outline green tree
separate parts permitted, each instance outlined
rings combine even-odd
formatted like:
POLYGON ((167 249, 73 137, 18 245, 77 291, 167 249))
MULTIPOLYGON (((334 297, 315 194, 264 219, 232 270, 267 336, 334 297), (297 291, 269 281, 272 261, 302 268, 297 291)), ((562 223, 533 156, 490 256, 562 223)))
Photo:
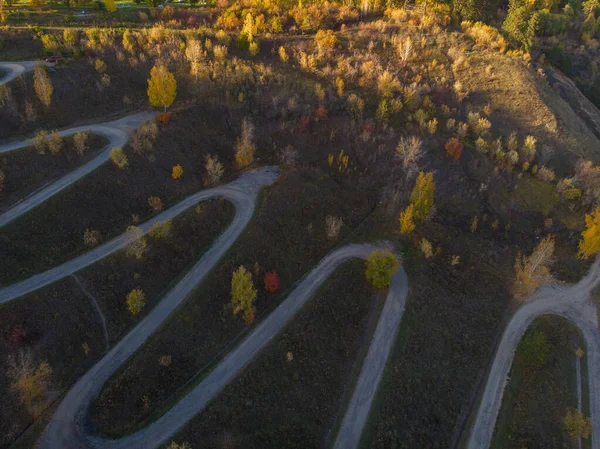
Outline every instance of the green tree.
POLYGON ((257 291, 253 285, 251 273, 246 270, 244 266, 240 266, 233 274, 231 285, 231 303, 234 315, 236 315, 240 312, 243 312, 244 322, 248 325, 253 322, 255 313, 254 302, 257 296, 257 291))
POLYGON ((152 67, 150 74, 150 78, 148 80, 148 88, 147 93, 151 104, 156 107, 163 107, 165 111, 172 104, 176 97, 177 85, 174 75, 163 65, 162 65, 152 67))
POLYGON ((47 72, 47 68, 43 64, 39 64, 35 66, 34 73, 34 89, 39 99, 45 107, 49 107, 51 103, 51 99, 53 92, 53 86, 47 72))
POLYGON ((413 213, 415 221, 423 221, 430 213, 434 203, 434 198, 435 184, 433 178, 433 173, 429 172, 428 173, 420 172, 416 180, 415 185, 410 197, 410 202, 413 206, 413 213))
POLYGON ((536 33, 539 26, 539 12, 531 9, 521 0, 510 0, 509 5, 509 11, 503 23, 502 28, 504 32, 508 35, 509 39, 513 45, 519 45, 523 47, 528 51, 533 47, 536 33))
POLYGON ((385 249, 387 250, 375 250, 367 257, 366 268, 366 278, 375 288, 384 288, 389 285, 392 277, 399 267, 399 262, 395 255, 390 252, 392 251, 385 249))

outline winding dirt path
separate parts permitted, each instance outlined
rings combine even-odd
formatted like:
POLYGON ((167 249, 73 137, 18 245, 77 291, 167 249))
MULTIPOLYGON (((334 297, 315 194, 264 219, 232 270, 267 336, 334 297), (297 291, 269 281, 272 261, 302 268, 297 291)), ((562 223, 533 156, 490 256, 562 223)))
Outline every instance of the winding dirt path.
POLYGON ((590 412, 592 423, 592 449, 600 449, 600 334, 598 325, 596 308, 590 298, 590 293, 600 282, 600 257, 599 255, 587 275, 578 283, 566 288, 551 286, 544 287, 517 310, 504 332, 493 362, 476 419, 469 438, 468 449, 487 449, 490 445, 516 347, 528 327, 537 316, 545 314, 554 314, 567 318, 580 328, 583 334, 587 349, 588 365, 588 384, 590 395, 590 412))
MULTIPOLYGON (((0 62, 0 69, 6 72, 4 76, 0 79, 0 85, 6 84, 19 76, 24 73, 33 70, 37 62, 35 61, 16 61, 14 62, 0 62)), ((41 60, 39 63, 43 63, 41 60)))
MULTIPOLYGON (((387 245, 351 244, 334 251, 324 258, 302 281, 286 299, 237 346, 223 360, 205 379, 158 420, 138 432, 118 440, 103 439, 86 434, 85 426, 87 409, 91 401, 109 378, 145 341, 183 301, 186 297, 218 261, 241 232, 240 225, 248 222, 250 216, 240 212, 245 216, 239 220, 237 214, 235 222, 176 287, 167 294, 160 304, 79 381, 67 394, 52 419, 40 441, 39 449, 63 448, 68 449, 100 448, 153 449, 164 443, 178 431, 230 382, 285 326, 312 296, 323 282, 339 265, 352 258, 365 258, 374 250, 387 245)), ((406 276, 401 268, 393 279, 378 327, 348 412, 338 439, 345 448, 349 448, 344 441, 353 441, 355 432, 359 434, 367 414, 402 314, 406 291, 406 276)))
MULTIPOLYGON (((266 167, 243 175, 229 184, 201 191, 188 197, 139 226, 144 235, 148 233, 151 226, 156 223, 170 220, 202 201, 212 198, 220 197, 232 202, 236 208, 236 215, 232 224, 225 234, 217 241, 222 243, 221 239, 229 233, 236 232, 236 238, 252 215, 254 208, 255 197, 260 187, 270 184, 278 177, 278 170, 273 167, 266 167)), ((17 283, 0 289, 0 304, 6 303, 15 299, 66 277, 104 258, 129 244, 134 237, 134 233, 125 233, 63 264, 17 283)))
MULTIPOLYGON (((62 190, 88 174, 109 160, 111 149, 117 147, 123 147, 127 142, 131 133, 144 122, 153 119, 156 114, 145 112, 127 116, 117 120, 100 124, 94 124, 79 126, 59 131, 60 137, 67 137, 80 132, 86 132, 99 135, 108 139, 109 143, 100 151, 98 155, 83 165, 59 179, 45 186, 12 206, 0 215, 0 227, 3 226, 26 213, 62 190)), ((0 145, 0 153, 18 150, 19 149, 33 145, 33 137, 17 142, 13 142, 0 145)))

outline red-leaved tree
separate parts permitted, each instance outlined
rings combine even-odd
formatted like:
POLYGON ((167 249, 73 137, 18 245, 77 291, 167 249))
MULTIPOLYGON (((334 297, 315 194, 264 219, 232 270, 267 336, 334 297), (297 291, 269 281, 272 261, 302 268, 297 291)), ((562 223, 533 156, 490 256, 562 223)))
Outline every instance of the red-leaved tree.
POLYGON ((274 293, 278 291, 280 287, 279 277, 276 271, 272 270, 274 271, 268 272, 266 273, 264 283, 265 281, 265 290, 270 293, 274 293))
POLYGON ((448 155, 454 158, 455 160, 459 160, 462 155, 463 150, 463 146, 459 139, 453 137, 448 140, 445 144, 445 149, 448 155))

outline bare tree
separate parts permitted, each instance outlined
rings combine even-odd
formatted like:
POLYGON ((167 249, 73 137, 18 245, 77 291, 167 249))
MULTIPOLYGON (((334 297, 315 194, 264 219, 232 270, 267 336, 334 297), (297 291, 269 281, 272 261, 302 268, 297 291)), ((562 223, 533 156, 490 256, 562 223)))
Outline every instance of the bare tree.
POLYGON ((402 161, 402 165, 406 175, 407 180, 413 177, 419 170, 419 162, 425 154, 422 148, 422 143, 421 139, 415 136, 408 138, 401 138, 397 147, 396 152, 402 161))
POLYGON ((187 42, 185 53, 186 58, 190 61, 191 65, 191 73, 195 75, 196 80, 198 79, 199 67, 199 63, 203 56, 203 52, 201 42, 194 39, 192 39, 187 42))

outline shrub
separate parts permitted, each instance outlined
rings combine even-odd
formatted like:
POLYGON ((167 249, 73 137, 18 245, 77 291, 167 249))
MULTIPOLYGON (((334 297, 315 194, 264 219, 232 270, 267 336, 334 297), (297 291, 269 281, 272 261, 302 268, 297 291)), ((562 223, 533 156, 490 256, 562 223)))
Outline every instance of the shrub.
POLYGON ((537 169, 536 177, 541 180, 546 182, 550 182, 554 181, 555 177, 555 174, 553 170, 544 166, 542 166, 537 169))
POLYGON ((268 272, 265 274, 264 285, 265 290, 270 293, 274 293, 278 291, 280 287, 279 277, 277 272, 273 270, 274 271, 268 272))
POLYGON ((328 238, 333 240, 338 238, 341 228, 343 224, 343 220, 339 217, 328 215, 325 222, 326 228, 326 233, 328 238))
POLYGON ((424 255, 427 260, 433 256, 433 252, 432 245, 427 239, 423 238, 422 237, 421 244, 421 251, 424 255))
POLYGON ((332 30, 319 30, 314 37, 314 41, 317 47, 320 51, 332 49, 337 45, 337 38, 335 34, 332 30))
POLYGON ((503 52, 507 49, 507 42, 497 29, 493 27, 480 22, 473 23, 469 21, 462 21, 461 26, 465 34, 474 40, 480 45, 503 52))
POLYGON ((151 121, 146 123, 136 130, 131 137, 129 143, 135 153, 142 154, 150 151, 153 146, 153 142, 157 139, 159 130, 157 124, 153 121, 151 121))
POLYGON ((222 177, 224 173, 224 167, 222 163, 220 163, 217 156, 206 155, 205 159, 206 161, 205 168, 207 172, 204 179, 205 185, 209 186, 214 185, 218 183, 222 177))
POLYGON ((152 211, 156 213, 162 210, 163 206, 163 204, 162 200, 158 197, 154 196, 150 196, 148 199, 148 203, 152 211))
POLYGON ((459 139, 455 138, 451 138, 445 143, 444 147, 448 155, 457 160, 461 158, 463 150, 463 146, 459 139))
POLYGON ((366 279, 376 288, 384 288, 389 285, 393 276, 399 267, 399 262, 395 255, 389 250, 375 250, 367 257, 366 268, 366 279))
POLYGON ((135 226, 131 226, 126 230, 129 234, 128 238, 129 242, 125 250, 126 254, 130 256, 134 257, 139 260, 142 258, 147 246, 147 244, 142 231, 139 227, 135 226))
POLYGON ((126 297, 126 302, 128 310, 134 316, 139 314, 143 309, 145 305, 145 295, 141 288, 137 287, 129 293, 126 297))
POLYGON ((278 51, 279 55, 281 61, 285 63, 286 62, 289 60, 289 56, 288 56, 286 51, 284 47, 282 46, 280 46, 278 51))
POLYGON ((172 179, 176 180, 180 179, 183 174, 183 169, 181 165, 178 164, 172 167, 172 179))
POLYGON ((159 239, 167 238, 170 234, 171 230, 171 221, 164 221, 166 222, 157 221, 151 226, 149 230, 149 234, 152 238, 159 239))
POLYGON ((92 247, 97 246, 100 240, 100 234, 97 230, 87 229, 84 232, 84 234, 83 238, 85 246, 92 247))
POLYGON ((548 355, 550 351, 550 346, 547 340, 545 333, 541 331, 535 331, 533 334, 522 339, 517 348, 517 353, 520 358, 522 358, 524 364, 525 364, 531 368, 540 368, 546 364, 548 355))
POLYGON ((110 157, 111 161, 119 168, 121 169, 125 169, 128 165, 128 159, 126 155, 125 154, 123 149, 118 147, 116 147, 111 150, 110 157))
POLYGON ((156 119, 161 123, 164 125, 168 124, 170 122, 171 118, 171 113, 169 112, 160 112, 162 113, 158 113, 156 119))

